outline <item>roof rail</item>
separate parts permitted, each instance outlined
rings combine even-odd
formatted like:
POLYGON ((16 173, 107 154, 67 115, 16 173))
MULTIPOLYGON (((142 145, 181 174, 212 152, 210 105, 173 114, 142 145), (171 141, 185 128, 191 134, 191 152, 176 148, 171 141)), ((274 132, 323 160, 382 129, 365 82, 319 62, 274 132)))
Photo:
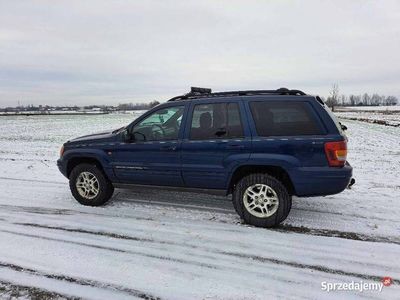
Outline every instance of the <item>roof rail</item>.
POLYGON ((171 98, 167 101, 174 101, 185 100, 189 99, 202 98, 234 96, 258 95, 305 95, 307 94, 300 90, 290 90, 286 88, 281 88, 274 90, 254 90, 234 91, 218 92, 212 93, 212 90, 208 88, 191 87, 191 91, 189 93, 171 98))

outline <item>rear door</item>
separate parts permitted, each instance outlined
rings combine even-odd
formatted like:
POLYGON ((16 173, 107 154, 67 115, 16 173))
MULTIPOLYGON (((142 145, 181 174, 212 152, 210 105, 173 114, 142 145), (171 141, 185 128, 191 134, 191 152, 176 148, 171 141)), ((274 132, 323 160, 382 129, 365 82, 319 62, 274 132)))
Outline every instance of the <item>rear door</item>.
POLYGON ((193 101, 188 116, 182 148, 182 169, 184 181, 186 186, 190 187, 212 189, 225 189, 227 184, 227 179, 235 166, 248 159, 251 146, 250 130, 248 128, 244 114, 244 107, 242 101, 238 100, 225 100, 201 101, 193 101))

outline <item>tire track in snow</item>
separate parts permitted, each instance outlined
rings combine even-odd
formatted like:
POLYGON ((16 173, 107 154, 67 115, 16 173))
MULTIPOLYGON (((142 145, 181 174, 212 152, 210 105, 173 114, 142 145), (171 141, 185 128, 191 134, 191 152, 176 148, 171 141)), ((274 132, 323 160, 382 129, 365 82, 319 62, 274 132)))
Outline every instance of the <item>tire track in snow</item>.
MULTIPOLYGON (((400 245, 400 240, 388 238, 388 237, 374 235, 374 236, 354 232, 325 229, 314 228, 299 226, 295 226, 284 223, 275 228, 270 228, 265 230, 311 235, 317 236, 341 238, 345 239, 379 243, 388 243, 400 245)), ((54 215, 72 215, 76 214, 91 215, 97 215, 107 217, 115 217, 132 219, 132 216, 115 216, 107 214, 91 213, 67 209, 56 209, 37 207, 2 205, 1 205, 0 208, 18 212, 21 210, 28 213, 43 214, 54 215)), ((155 221, 151 218, 139 217, 135 216, 134 219, 148 221, 155 221)), ((25 223, 25 225, 37 226, 38 227, 42 225, 25 223)), ((227 223, 224 221, 220 221, 216 219, 213 219, 214 222, 227 223)), ((67 229, 70 231, 74 230, 77 232, 82 229, 67 229)), ((250 226, 243 223, 237 222, 237 224, 241 224, 244 226, 250 226)), ((52 229, 67 230, 63 228, 49 228, 52 229)), ((85 232, 94 234, 94 232, 85 232)), ((107 233, 111 235, 115 233, 107 233)))
POLYGON ((280 225, 276 228, 271 230, 281 232, 286 232, 304 234, 316 236, 331 237, 353 240, 370 242, 383 243, 388 243, 400 245, 400 241, 381 236, 371 236, 363 234, 352 232, 342 231, 327 229, 317 229, 300 226, 293 226, 285 223, 280 225))
POLYGON ((206 264, 194 261, 191 261, 183 259, 172 258, 167 256, 155 255, 150 254, 143 252, 128 250, 112 247, 106 246, 96 245, 84 242, 70 241, 64 239, 48 237, 37 235, 25 233, 9 230, 0 229, 0 232, 22 236, 39 239, 64 243, 93 248, 103 250, 129 254, 138 255, 150 258, 179 263, 203 267, 211 269, 217 269, 217 267, 210 264, 206 264))
POLYGON ((89 286, 102 289, 106 288, 107 289, 112 290, 130 295, 139 298, 149 300, 161 300, 161 298, 138 290, 118 285, 102 282, 94 280, 90 280, 81 278, 70 277, 68 276, 48 273, 24 267, 13 264, 6 263, 0 261, 0 268, 5 268, 24 273, 41 277, 44 277, 61 281, 69 281, 67 282, 85 286, 89 286))
MULTIPOLYGON (((222 255, 253 261, 257 261, 263 263, 272 263, 276 265, 281 265, 299 269, 316 271, 329 274, 345 276, 358 278, 359 279, 375 281, 381 281, 382 276, 376 275, 371 275, 354 272, 346 271, 339 269, 332 268, 319 265, 305 264, 292 261, 288 261, 264 256, 254 255, 249 255, 237 252, 232 252, 212 249, 204 247, 207 251, 222 255)), ((41 236, 32 234, 17 232, 9 230, 0 230, 0 232, 47 240, 73 244, 105 250, 144 256, 157 259, 165 260, 204 267, 212 269, 216 269, 220 268, 214 265, 185 260, 166 257, 135 251, 126 250, 110 247, 95 245, 81 242, 69 241, 61 239, 41 236)), ((400 284, 400 279, 392 278, 394 284, 400 284)), ((151 240, 152 243, 157 243, 157 241, 151 240)), ((165 242, 168 243, 175 244, 171 242, 165 242)))
POLYGON ((23 212, 35 214, 52 215, 81 215, 79 214, 93 216, 111 217, 126 218, 147 221, 153 221, 153 219, 148 217, 138 217, 115 215, 105 214, 93 212, 87 212, 76 210, 68 209, 46 208, 42 207, 26 206, 8 205, 0 204, 0 208, 3 210, 7 209, 6 210, 14 212, 23 212))
MULTIPOLYGON (((274 264, 290 266, 296 268, 307 269, 331 274, 347 276, 362 279, 374 281, 381 281, 383 276, 369 275, 354 272, 342 271, 344 270, 330 268, 317 265, 303 264, 294 262, 290 262, 262 256, 252 255, 248 255, 240 253, 234 252, 221 251, 221 254, 223 254, 239 258, 244 258, 250 260, 254 260, 262 262, 274 263, 274 264)), ((394 284, 400 285, 400 279, 392 278, 394 284)))
MULTIPOLYGON (((29 297, 29 299, 48 299, 69 300, 77 300, 81 298, 62 294, 57 292, 54 292, 36 287, 21 285, 2 280, 0 278, 0 296, 6 297, 10 299, 14 299, 14 297, 21 298, 25 298, 29 297)), ((0 262, 0 268, 2 267, 0 262)))
MULTIPOLYGON (((233 208, 229 209, 217 207, 212 207, 201 205, 188 204, 176 203, 165 201, 144 200, 124 197, 125 193, 122 195, 123 199, 115 199, 120 203, 131 203, 133 202, 141 204, 155 205, 161 205, 173 207, 193 209, 217 212, 229 214, 236 215, 236 213, 233 208)), ((369 217, 358 215, 342 213, 343 212, 329 212, 316 209, 306 208, 302 208, 292 207, 292 210, 297 211, 313 212, 323 214, 343 216, 347 216, 365 219, 369 218, 369 217)), ((69 185, 66 183, 53 181, 49 181, 32 179, 23 179, 7 177, 0 177, 0 179, 9 180, 31 182, 35 182, 52 184, 63 185, 69 185)), ((379 220, 385 221, 388 220, 384 218, 374 217, 374 219, 379 220)), ((117 194, 114 196, 121 196, 117 194)))
MULTIPOLYGON (((363 234, 354 232, 325 229, 300 226, 295 226, 285 222, 275 229, 267 229, 277 231, 327 237, 333 237, 360 241, 390 243, 400 245, 400 240, 390 237, 363 234)), ((148 205, 165 206, 180 209, 198 210, 202 211, 226 214, 237 216, 233 209, 214 207, 203 205, 176 203, 165 201, 144 200, 125 197, 121 199, 117 199, 117 203, 136 203, 139 205, 148 205)), ((15 206, 18 209, 29 213, 46 214, 58 214, 71 215, 75 214, 92 215, 97 215, 107 217, 132 218, 132 216, 116 216, 108 214, 104 214, 93 212, 85 212, 77 210, 65 209, 55 209, 39 207, 15 206)), ((344 216, 345 215, 365 219, 365 216, 358 216, 336 212, 331 212, 321 211, 317 209, 299 208, 292 207, 292 210, 296 211, 315 212, 315 213, 344 216)), ((61 185, 67 185, 65 183, 28 179, 23 179, 4 177, 0 177, 0 179, 45 183, 61 185)), ((142 220, 154 221, 153 219, 149 218, 135 216, 135 219, 142 220)), ((227 222, 213 218, 211 221, 225 223, 227 222)), ((15 207, 8 205, 0 205, 3 208, 9 207, 10 208, 15 207)), ((379 220, 385 220, 387 219, 373 218, 379 220)), ((240 222, 236 222, 236 224, 241 224, 240 222)), ((111 203, 110 207, 114 206, 111 203)))
POLYGON ((32 182, 45 183, 52 184, 63 185, 67 185, 67 183, 60 182, 54 181, 49 181, 34 179, 23 179, 19 178, 5 177, 0 177, 1 180, 21 181, 24 182, 32 182))
MULTIPOLYGON (((236 215, 236 213, 233 208, 231 209, 217 207, 203 206, 205 205, 187 204, 177 203, 165 201, 147 200, 135 199, 133 198, 123 197, 127 194, 124 192, 121 199, 113 199, 120 203, 132 203, 132 202, 140 204, 156 205, 160 205, 172 207, 192 209, 222 213, 236 215)), ((322 214, 342 216, 347 216, 365 219, 369 219, 369 217, 358 215, 342 213, 343 212, 329 212, 316 209, 308 208, 302 208, 292 207, 292 211, 299 211, 312 212, 322 214)), ((0 179, 17 181, 45 183, 59 185, 63 185, 67 186, 69 184, 61 182, 30 179, 25 179, 6 177, 0 177, 0 179)), ((384 218, 374 217, 374 219, 379 220, 385 221, 388 220, 384 218)), ((120 194, 116 194, 113 198, 117 197, 121 197, 120 194)))

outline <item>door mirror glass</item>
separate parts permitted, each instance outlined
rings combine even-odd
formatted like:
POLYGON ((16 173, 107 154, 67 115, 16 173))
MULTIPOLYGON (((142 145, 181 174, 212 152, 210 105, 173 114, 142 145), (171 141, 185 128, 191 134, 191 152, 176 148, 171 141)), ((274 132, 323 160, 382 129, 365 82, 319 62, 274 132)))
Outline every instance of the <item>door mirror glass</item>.
POLYGON ((121 134, 122 140, 125 142, 132 142, 133 138, 132 134, 130 133, 128 129, 126 129, 122 131, 121 134))
POLYGON ((134 141, 139 142, 141 142, 146 141, 146 137, 143 133, 139 132, 133 132, 132 136, 134 141))

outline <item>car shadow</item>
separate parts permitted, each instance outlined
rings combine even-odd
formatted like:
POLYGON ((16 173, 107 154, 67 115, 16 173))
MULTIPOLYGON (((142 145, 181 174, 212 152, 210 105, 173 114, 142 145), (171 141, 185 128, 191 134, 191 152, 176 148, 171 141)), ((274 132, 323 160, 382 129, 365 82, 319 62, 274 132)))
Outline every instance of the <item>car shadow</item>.
POLYGON ((221 196, 181 191, 173 191, 160 189, 156 189, 151 187, 134 187, 129 189, 116 189, 113 198, 114 201, 121 202, 130 202, 140 204, 175 207, 179 208, 194 209, 218 212, 232 214, 236 214, 232 205, 231 196, 221 196))

